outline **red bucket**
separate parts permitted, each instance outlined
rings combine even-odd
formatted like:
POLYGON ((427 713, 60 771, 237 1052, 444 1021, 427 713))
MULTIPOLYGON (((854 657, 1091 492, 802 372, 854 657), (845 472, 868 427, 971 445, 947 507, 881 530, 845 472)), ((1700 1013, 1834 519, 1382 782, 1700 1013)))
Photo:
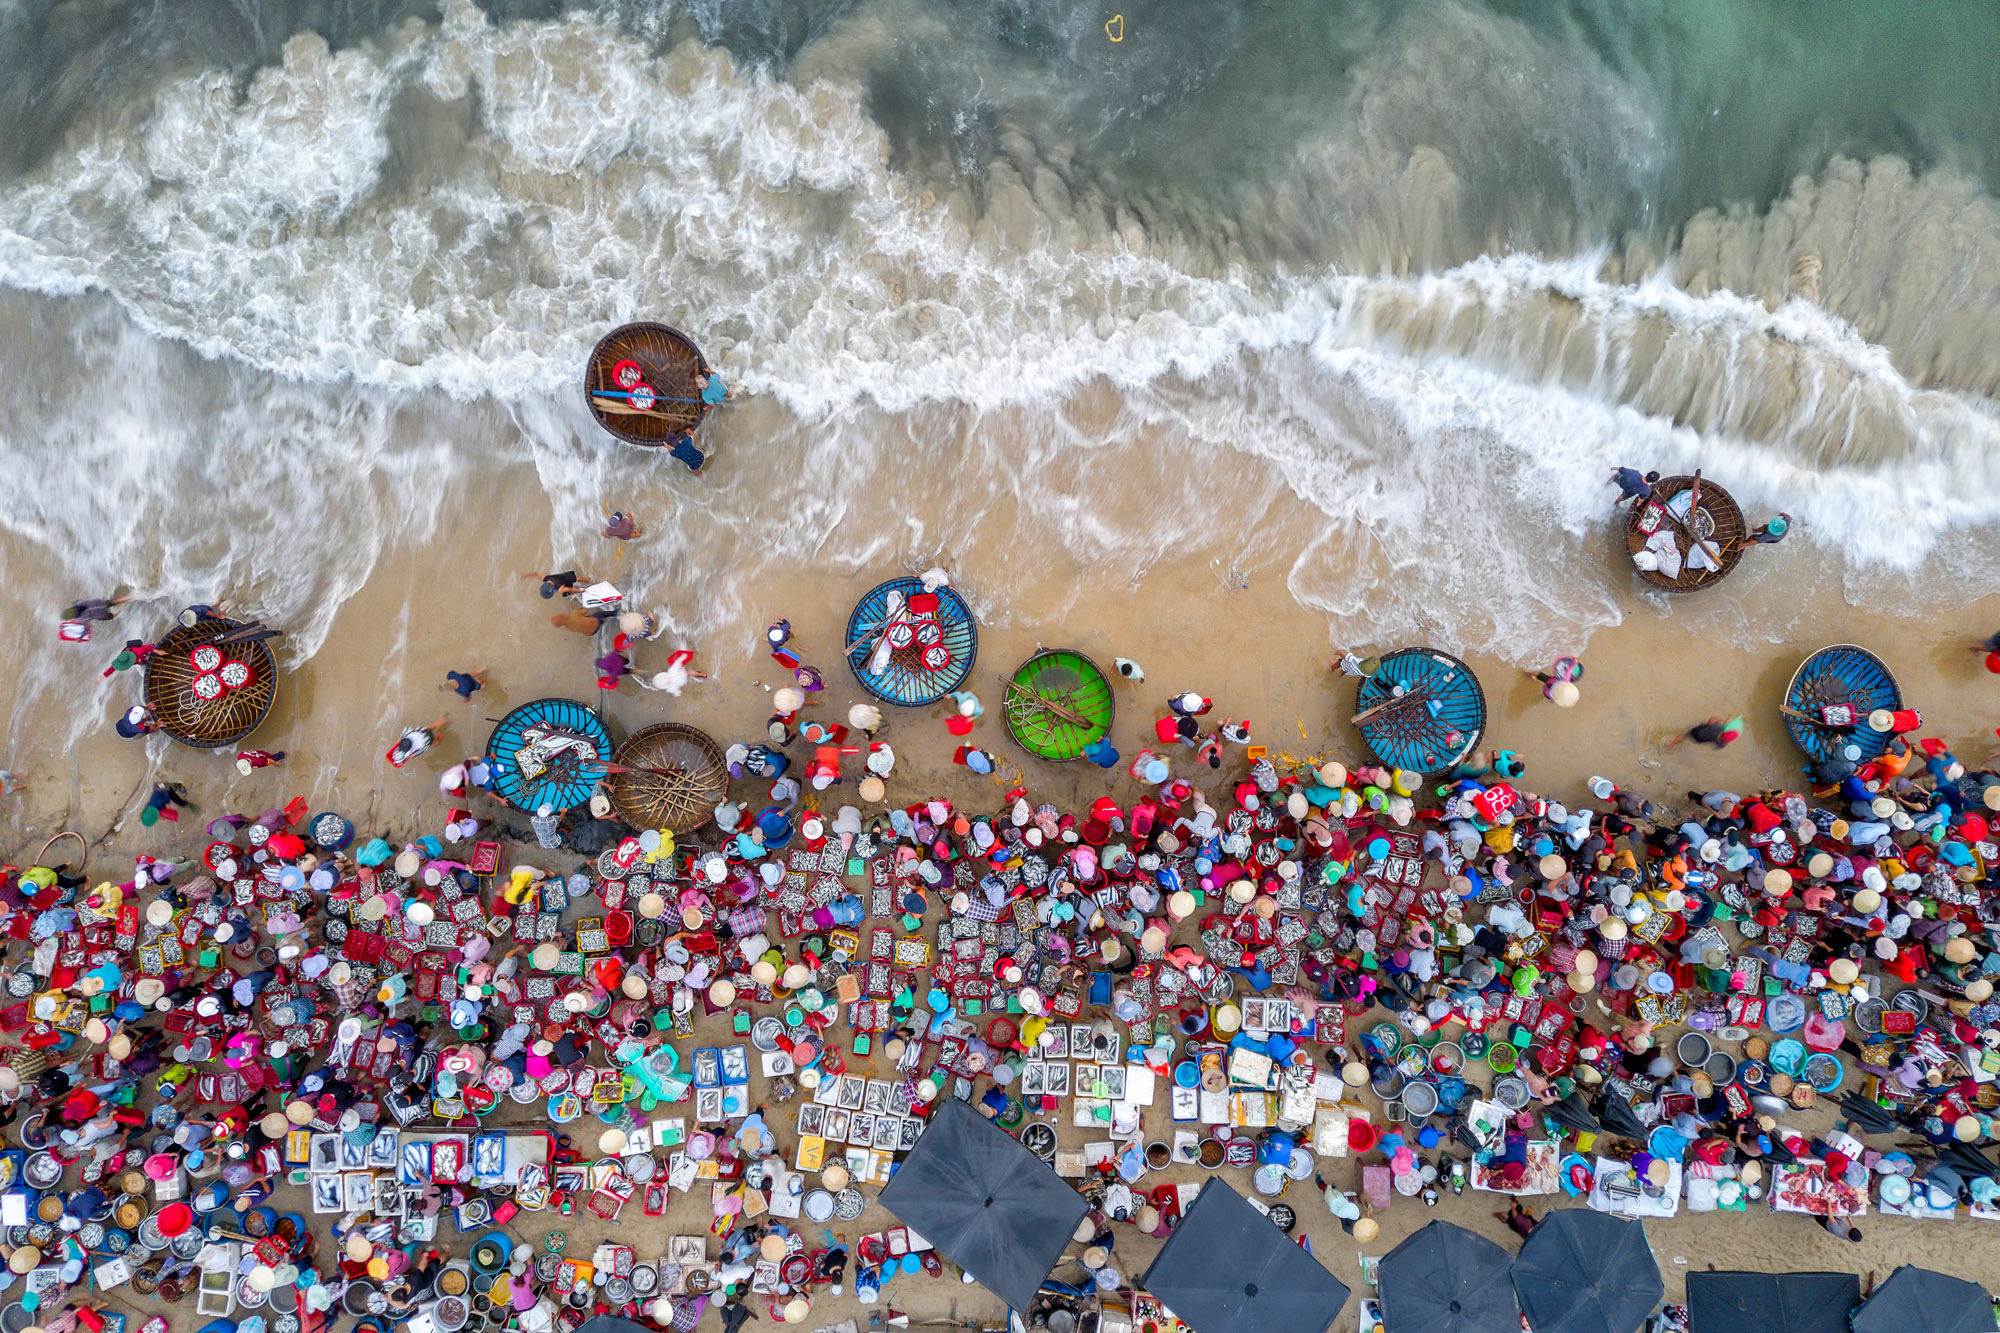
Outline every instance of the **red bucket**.
POLYGON ((1348 1128, 1348 1142, 1350 1150, 1356 1153, 1363 1153, 1374 1149, 1380 1143, 1381 1133, 1377 1126, 1369 1121, 1357 1119, 1350 1121, 1348 1128))

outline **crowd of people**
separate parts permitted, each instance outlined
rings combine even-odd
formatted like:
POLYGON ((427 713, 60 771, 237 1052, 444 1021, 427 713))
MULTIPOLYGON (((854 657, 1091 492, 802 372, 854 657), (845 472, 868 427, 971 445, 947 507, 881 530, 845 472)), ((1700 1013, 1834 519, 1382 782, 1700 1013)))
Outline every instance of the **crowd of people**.
MULTIPOLYGON (((1855 1240, 1858 1202, 2000 1210, 2000 1170, 1978 1148, 2000 1136, 2000 904, 1987 877, 2000 848, 2000 773, 1920 733, 1896 734, 1879 757, 1756 791, 1698 790, 1652 799, 1602 776, 1574 794, 1532 791, 1519 755, 1496 749, 1439 775, 1269 752, 1197 690, 1164 694, 1146 748, 1128 763, 1102 738, 1103 794, 1065 810, 1019 786, 993 797, 921 795, 871 703, 839 708, 781 621, 763 645, 792 681, 727 750, 730 791, 691 831, 626 827, 610 801, 516 812, 493 798, 490 756, 448 765, 440 784, 456 804, 435 826, 364 838, 344 816, 304 805, 210 815, 177 783, 156 786, 141 816, 163 843, 117 865, 54 856, 0 878, 7 1063, 0 1065, 0 1121, 30 1154, 26 1221, 7 1223, 8 1266, 42 1310, 101 1318, 86 1272, 172 1296, 218 1254, 180 1239, 238 1237, 228 1282, 243 1305, 387 1328, 422 1307, 449 1331, 481 1290, 527 1333, 573 1328, 595 1310, 691 1329, 712 1304, 732 1329, 756 1313, 796 1323, 849 1279, 868 1301, 896 1274, 943 1273, 941 1256, 836 1236, 796 1193, 819 1193, 851 1224, 943 1099, 964 1098, 1017 1135, 1069 1124, 1069 1098, 1090 1097, 1112 1147, 1067 1172, 1093 1205, 1077 1244, 1099 1287, 1130 1288, 1116 1255, 1122 1228, 1166 1236, 1203 1169, 1243 1168, 1262 1195, 1314 1176, 1342 1229, 1366 1244, 1391 1190, 1429 1202, 1464 1183, 1517 1196, 1506 1224, 1532 1225, 1519 1196, 1564 1191, 1605 1207, 1670 1208, 1765 1196, 1855 1240), (475 1244, 488 1226, 533 1236, 526 1213, 660 1216, 668 1206, 699 1210, 717 1245, 667 1256, 608 1240, 587 1264, 520 1240, 477 1292, 456 1278, 441 1213, 475 1244), (1140 1068, 1179 1095, 1171 1106, 1122 1091, 1140 1068), (512 1133, 545 1143, 525 1162, 477 1146, 512 1133), (895 1137, 851 1138, 860 1098, 895 1137), (309 1191, 317 1221, 279 1207, 286 1188, 309 1191), (751 1075, 736 1044, 748 1032, 770 1073, 751 1075), (1187 1131, 1166 1162, 1148 1141, 1169 1126, 1187 1131), (1352 1157, 1363 1178, 1327 1184, 1334 1158, 1352 1157)), ((599 683, 614 690, 654 626, 612 586, 565 571, 533 576, 543 597, 575 602, 556 624, 611 639, 599 683)), ((945 711, 962 765, 991 773, 978 697, 961 692, 945 711)), ((405 730, 386 758, 400 768, 437 747, 445 720, 405 730)), ((673 695, 700 678, 683 650, 643 683, 673 695)), ((1583 664, 1568 657, 1540 677, 1551 701, 1574 700, 1583 664)), ((1725 746, 1744 725, 1735 717, 1693 727, 1688 739, 1725 746)), ((470 699, 487 674, 473 668, 441 684, 470 699)), ((113 614, 109 600, 70 609, 85 628, 113 614)), ((281 763, 285 751, 244 750, 246 773, 281 763)), ((1120 687, 1141 695, 1146 673, 1119 658, 1120 687)), ((1365 678, 1381 661, 1348 653, 1335 668, 1365 678)), ((133 640, 111 669, 143 663, 148 646, 133 640)))

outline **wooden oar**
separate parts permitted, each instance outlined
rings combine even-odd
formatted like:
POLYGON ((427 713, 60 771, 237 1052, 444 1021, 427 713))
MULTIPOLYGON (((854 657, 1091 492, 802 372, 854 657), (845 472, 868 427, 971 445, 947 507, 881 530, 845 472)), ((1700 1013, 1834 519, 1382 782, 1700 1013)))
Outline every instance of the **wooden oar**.
POLYGON ((1004 676, 995 676, 1003 682, 1006 692, 1003 696, 1003 702, 1017 697, 1023 702, 1040 708, 1068 724, 1087 731, 1095 729, 1095 723, 1082 715, 1004 676))
POLYGON ((1845 727, 1829 723, 1823 719, 1781 704, 1780 709, 1781 714, 1822 729, 1836 732, 1858 730, 1859 723, 1845 727))
POLYGON ((1349 723, 1357 725, 1397 706, 1417 701, 1426 700, 1433 697, 1427 685, 1421 685, 1398 696, 1394 696, 1351 717, 1349 723))
MULTIPOLYGON (((874 623, 863 630, 858 638, 846 645, 845 654, 851 657, 856 648, 869 644, 886 633, 889 628, 908 608, 908 598, 904 598, 886 609, 884 619, 874 623)), ((893 592, 888 596, 901 596, 899 592, 893 592)))
POLYGON ((650 775, 660 777, 681 777, 684 773, 680 770, 624 766, 604 760, 592 759, 580 759, 578 765, 598 768, 612 775, 650 775))
MULTIPOLYGON (((1688 533, 1692 540, 1696 540, 1715 562, 1711 568, 1698 571, 1696 575, 1697 580, 1704 578, 1711 573, 1719 573, 1723 554, 1712 542, 1702 539, 1694 539, 1691 528, 1684 526, 1683 531, 1688 533)), ((1698 468, 1694 471, 1690 491, 1689 519, 1691 524, 1700 504, 1701 484, 1701 474, 1698 468)))
POLYGON ((621 415, 675 416, 679 415, 631 406, 630 404, 608 401, 593 397, 593 404, 597 409, 608 414, 621 415))
POLYGON ((851 655, 857 647, 869 644, 886 630, 888 621, 876 623, 868 627, 864 628, 860 636, 846 645, 845 653, 851 655))

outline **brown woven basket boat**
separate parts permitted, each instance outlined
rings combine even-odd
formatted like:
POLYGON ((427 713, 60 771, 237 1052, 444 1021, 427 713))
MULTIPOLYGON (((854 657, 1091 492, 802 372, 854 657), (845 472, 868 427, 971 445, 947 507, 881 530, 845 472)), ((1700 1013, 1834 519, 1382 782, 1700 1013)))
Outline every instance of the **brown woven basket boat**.
POLYGON ((1696 475, 1666 478, 1654 484, 1653 500, 1635 502, 1627 519, 1627 552, 1633 556, 1646 549, 1655 532, 1663 527, 1675 533, 1684 561, 1677 575, 1669 578, 1663 571, 1634 568, 1634 572, 1649 585, 1671 592, 1687 592, 1716 585, 1734 570, 1748 541, 1748 530, 1739 506, 1723 488, 1696 475), (1720 568, 1691 568, 1685 561, 1685 553, 1696 540, 1713 547, 1720 568), (1666 506, 1698 484, 1699 488, 1689 519, 1676 519, 1666 506))
POLYGON ((190 659, 194 650, 217 640, 244 624, 230 619, 204 619, 191 626, 177 626, 160 640, 144 665, 144 694, 162 729, 175 740, 195 748, 218 748, 236 745, 257 729, 275 702, 277 677, 275 660, 264 641, 219 645, 221 656, 247 665, 252 675, 248 683, 209 700, 200 696, 195 682, 202 676, 190 659))
POLYGON ((617 750, 614 765, 639 771, 613 773, 609 783, 611 800, 620 817, 636 828, 665 828, 676 834, 688 834, 710 818, 727 787, 728 775, 723 752, 712 738, 695 728, 677 723, 659 723, 638 731, 617 750))
POLYGON ((707 365, 697 345, 682 332, 660 323, 633 323, 614 330, 595 346, 586 365, 584 391, 591 413, 606 430, 624 441, 643 446, 660 446, 681 433, 693 433, 709 411, 701 401, 696 377, 707 365))

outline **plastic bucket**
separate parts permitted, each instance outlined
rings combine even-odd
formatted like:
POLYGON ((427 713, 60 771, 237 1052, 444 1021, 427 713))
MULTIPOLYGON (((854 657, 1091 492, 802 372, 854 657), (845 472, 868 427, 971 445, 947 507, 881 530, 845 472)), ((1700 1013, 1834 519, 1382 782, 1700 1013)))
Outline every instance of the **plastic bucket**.
POLYGON ((1374 1149, 1380 1141, 1381 1131, 1373 1122, 1359 1119, 1349 1121, 1348 1130, 1348 1142, 1350 1150, 1358 1155, 1374 1149))
POLYGON ((357 1316, 366 1315, 368 1298, 376 1292, 375 1283, 366 1279, 355 1279, 350 1282, 342 1296, 341 1307, 349 1313, 357 1316))
POLYGON ((1193 1088, 1199 1085, 1199 1069, 1197 1063, 1191 1060, 1179 1062, 1175 1067, 1174 1076, 1176 1085, 1183 1088, 1193 1088))
POLYGON ((513 1246, 512 1238, 505 1233, 496 1231, 480 1236, 470 1248, 469 1261, 473 1270, 482 1276, 491 1277, 507 1266, 511 1257, 513 1246))

